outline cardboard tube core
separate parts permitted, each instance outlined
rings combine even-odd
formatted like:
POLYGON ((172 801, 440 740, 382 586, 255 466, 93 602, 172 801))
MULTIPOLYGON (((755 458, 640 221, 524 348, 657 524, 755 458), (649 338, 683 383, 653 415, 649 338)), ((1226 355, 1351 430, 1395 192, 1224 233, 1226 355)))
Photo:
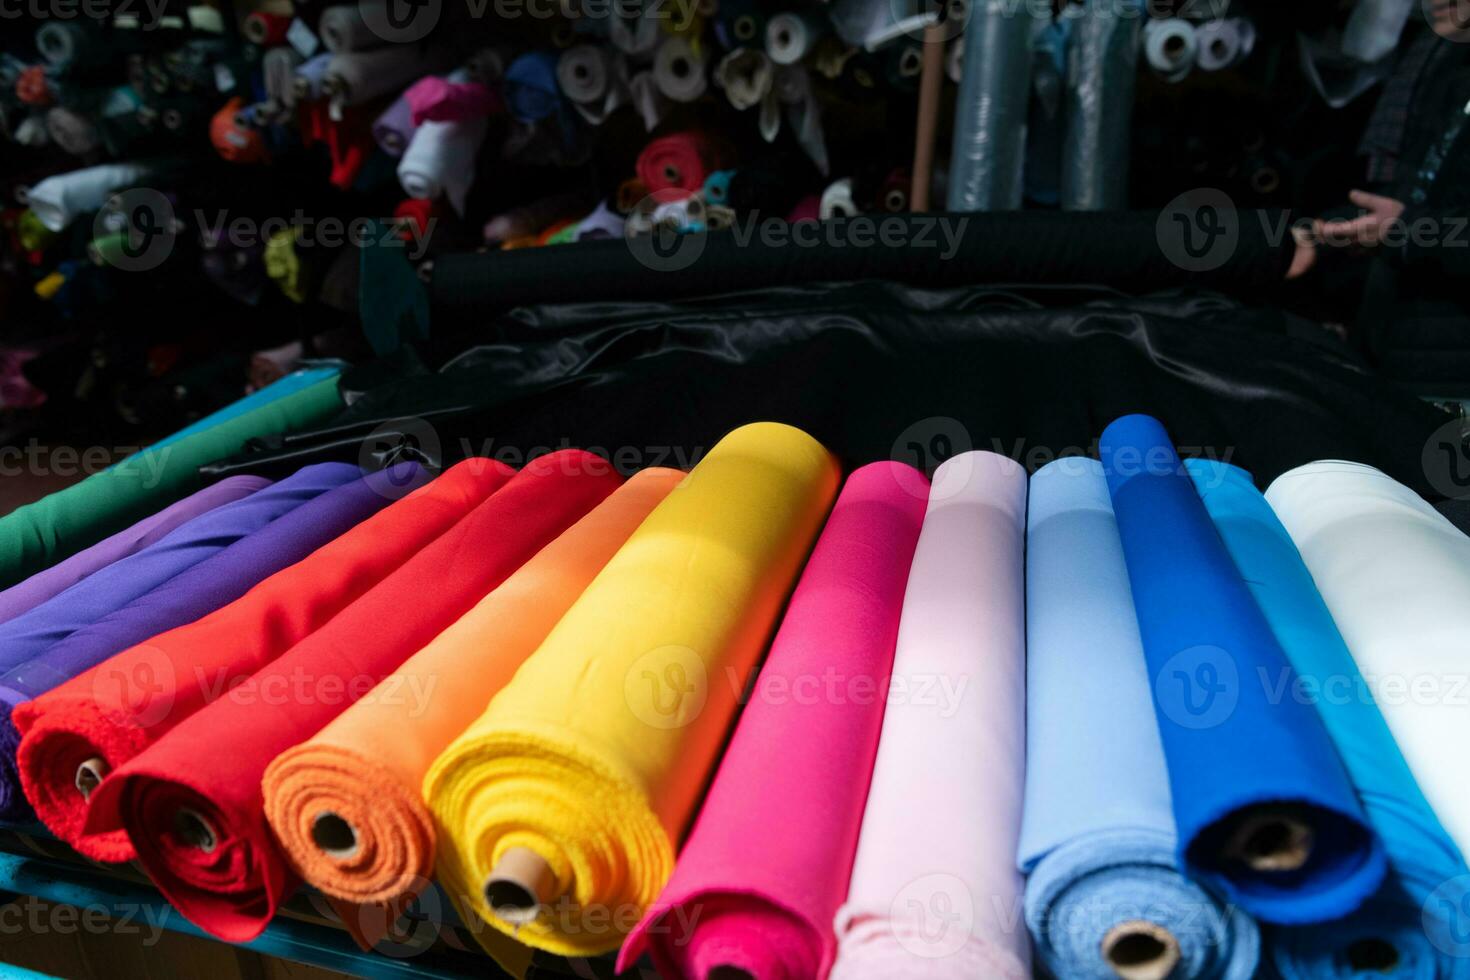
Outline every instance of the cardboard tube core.
POLYGON ((1288 808, 1265 808, 1243 819, 1231 836, 1226 848, 1227 855, 1243 862, 1253 870, 1263 872, 1281 872, 1298 870, 1304 866, 1311 857, 1314 841, 1312 827, 1295 811, 1288 808))
POLYGON ((1113 927, 1102 940, 1101 947, 1104 960, 1117 976, 1123 980, 1165 980, 1180 963, 1181 953, 1177 939, 1170 931, 1155 923, 1144 920, 1134 920, 1121 923, 1113 927))
POLYGON ((106 776, 110 770, 108 764, 101 757, 92 757, 79 764, 75 777, 75 784, 76 788, 85 801, 92 793, 106 776))
POLYGON ((207 853, 211 853, 217 846, 218 836, 211 824, 199 812, 186 808, 181 808, 174 815, 174 832, 185 843, 207 853))
POLYGON ((536 853, 526 848, 511 848, 505 853, 492 871, 485 885, 485 897, 493 913, 506 922, 516 926, 534 921, 541 905, 551 903, 557 896, 557 879, 549 864, 536 853))
POLYGON ((312 838, 314 843, 324 854, 334 858, 349 858, 356 854, 359 848, 358 834, 352 824, 334 812, 324 810, 315 817, 312 828, 312 838))
POLYGON ((1346 951, 1346 958, 1349 965, 1355 973, 1365 973, 1374 972, 1385 974, 1393 973, 1400 964, 1400 956, 1396 947, 1390 941, 1371 937, 1358 940, 1350 945, 1346 951))

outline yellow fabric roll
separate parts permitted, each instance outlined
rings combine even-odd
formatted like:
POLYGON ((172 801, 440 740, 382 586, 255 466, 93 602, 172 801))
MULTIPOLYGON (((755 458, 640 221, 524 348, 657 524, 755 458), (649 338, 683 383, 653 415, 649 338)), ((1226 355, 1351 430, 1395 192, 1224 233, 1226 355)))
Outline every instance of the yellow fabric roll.
POLYGON ((439 832, 439 877, 451 896, 497 929, 535 948, 570 957, 614 951, 667 881, 681 840, 734 719, 740 691, 758 665, 778 615, 837 491, 840 471, 833 457, 811 437, 789 426, 757 422, 724 437, 637 530, 482 715, 437 759, 425 779, 424 793, 439 832), (492 912, 483 890, 490 873, 511 849, 528 849, 549 866, 556 880, 534 920, 517 926, 492 912))

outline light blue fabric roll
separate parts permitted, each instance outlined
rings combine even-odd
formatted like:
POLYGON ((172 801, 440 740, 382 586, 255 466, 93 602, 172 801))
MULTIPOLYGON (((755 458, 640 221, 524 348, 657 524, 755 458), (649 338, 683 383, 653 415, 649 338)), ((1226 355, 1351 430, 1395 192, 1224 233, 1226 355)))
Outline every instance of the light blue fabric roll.
POLYGON ((1024 900, 1025 919, 1041 958, 1056 976, 1081 980, 1115 980, 1117 974, 1104 957, 1104 943, 1121 926, 1144 921, 1174 936, 1181 957, 1174 976, 1213 980, 1247 980, 1255 971, 1261 947, 1257 926, 1244 912, 1227 907, 1218 895, 1185 878, 1177 867, 1177 845, 1167 770, 1122 547, 1102 466, 1097 460, 1074 458, 1056 461, 1037 472, 1031 480, 1027 539, 1028 723, 1025 801, 1018 865, 1028 876, 1024 900))
POLYGON ((1391 871, 1377 894, 1352 917, 1314 927, 1271 930, 1269 955, 1285 980, 1373 975, 1404 980, 1470 977, 1470 957, 1451 955, 1432 941, 1422 917, 1441 910, 1430 898, 1438 887, 1468 872, 1464 860, 1422 795, 1307 568, 1283 525, 1245 471, 1219 462, 1192 460, 1185 463, 1216 528, 1303 685, 1280 692, 1276 678, 1261 679, 1271 690, 1315 704, 1353 782, 1369 822, 1383 841, 1391 871))
POLYGON ((175 443, 190 436, 207 430, 307 388, 326 379, 338 377, 341 371, 339 367, 320 367, 293 372, 176 432, 169 436, 150 445, 149 449, 155 449, 175 443))

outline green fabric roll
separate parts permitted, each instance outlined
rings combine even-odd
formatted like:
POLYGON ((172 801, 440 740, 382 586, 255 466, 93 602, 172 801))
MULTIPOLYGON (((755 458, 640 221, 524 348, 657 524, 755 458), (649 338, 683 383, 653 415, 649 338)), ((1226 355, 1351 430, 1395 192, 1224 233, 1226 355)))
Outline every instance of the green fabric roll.
POLYGON ((0 518, 0 589, 9 587, 178 500, 202 486, 198 467, 241 451, 247 440, 320 425, 342 409, 336 378, 331 378, 169 445, 141 451, 110 468, 0 518))

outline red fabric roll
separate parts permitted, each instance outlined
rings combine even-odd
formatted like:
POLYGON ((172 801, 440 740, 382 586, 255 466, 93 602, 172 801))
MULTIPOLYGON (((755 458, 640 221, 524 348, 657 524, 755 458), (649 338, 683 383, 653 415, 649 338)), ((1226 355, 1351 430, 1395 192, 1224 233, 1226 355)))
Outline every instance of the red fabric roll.
POLYGON ((605 459, 569 449, 537 459, 465 519, 314 634, 110 776, 93 796, 92 812, 119 813, 145 869, 167 899, 190 921, 226 941, 243 942, 257 937, 297 882, 266 821, 261 786, 263 772, 278 754, 310 737, 466 612, 534 554, 611 493, 622 481, 605 459))
POLYGON ((285 43, 292 20, 292 16, 266 11, 254 11, 246 17, 243 26, 243 32, 248 40, 263 47, 277 46, 285 43))
POLYGON ((720 168, 725 155, 721 145, 706 134, 696 131, 687 131, 669 135, 650 142, 639 155, 636 165, 638 178, 652 195, 674 191, 687 195, 701 190, 709 173, 720 168))
POLYGON ((236 601, 195 622, 167 632, 119 654, 37 698, 17 706, 11 716, 22 736, 17 758, 23 790, 45 824, 84 855, 102 861, 128 861, 136 855, 117 819, 88 822, 88 802, 74 786, 79 765, 97 757, 113 770, 140 753, 182 721, 306 638, 461 520, 511 478, 514 470, 497 462, 473 458, 454 466, 428 485, 395 502, 302 561, 267 578, 236 601))
POLYGON ((240 125, 236 118, 244 105, 244 98, 236 97, 231 99, 212 116, 209 129, 211 141, 220 157, 229 162, 239 164, 250 164, 264 161, 268 155, 268 150, 263 136, 256 130, 240 125))

